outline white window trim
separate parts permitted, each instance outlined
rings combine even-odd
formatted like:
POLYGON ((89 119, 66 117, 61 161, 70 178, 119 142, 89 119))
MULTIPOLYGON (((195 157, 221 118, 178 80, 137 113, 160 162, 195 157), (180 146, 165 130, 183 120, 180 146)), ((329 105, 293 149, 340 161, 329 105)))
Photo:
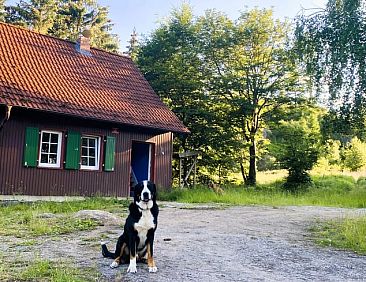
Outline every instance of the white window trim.
POLYGON ((38 167, 45 168, 60 168, 61 162, 61 158, 62 136, 62 132, 45 130, 42 130, 40 134, 39 146, 38 167), (42 139, 43 133, 57 134, 58 136, 57 158, 57 160, 55 164, 43 163, 41 163, 41 156, 42 152, 41 147, 42 149, 42 139))
MULTIPOLYGON (((101 142, 101 138, 100 136, 86 135, 82 135, 81 138, 85 138, 83 137, 90 138, 96 138, 97 140, 97 145, 95 166, 88 166, 80 164, 80 169, 83 170, 92 170, 94 171, 99 170, 100 166, 100 160, 101 142)), ((82 149, 81 150, 80 158, 80 162, 81 164, 82 153, 82 149)), ((82 148, 82 144, 81 143, 81 148, 82 148)))

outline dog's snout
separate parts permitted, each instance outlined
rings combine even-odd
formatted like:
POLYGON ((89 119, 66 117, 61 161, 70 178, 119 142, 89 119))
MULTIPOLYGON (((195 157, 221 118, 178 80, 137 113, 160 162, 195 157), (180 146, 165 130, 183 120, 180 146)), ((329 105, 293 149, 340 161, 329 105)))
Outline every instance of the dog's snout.
POLYGON ((149 193, 148 192, 144 192, 143 195, 143 199, 145 200, 149 199, 149 193))

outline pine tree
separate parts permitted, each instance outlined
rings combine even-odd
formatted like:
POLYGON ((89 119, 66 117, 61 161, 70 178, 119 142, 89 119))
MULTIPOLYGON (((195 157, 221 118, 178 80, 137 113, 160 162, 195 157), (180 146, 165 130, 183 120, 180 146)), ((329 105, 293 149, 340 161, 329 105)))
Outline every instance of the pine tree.
MULTIPOLYGON (((44 34, 49 34, 62 39, 67 39, 72 41, 76 41, 82 32, 86 29, 91 30, 91 46, 103 49, 108 51, 117 52, 119 47, 118 37, 111 33, 113 25, 108 17, 108 8, 99 6, 95 0, 20 0, 20 2, 13 6, 5 6, 5 15, 4 17, 6 22, 25 27, 44 34)), ((4 0, 0 0, 0 21, 3 16, 1 7, 3 6, 4 0)))
POLYGON ((58 13, 53 26, 49 33, 63 39, 67 39, 75 42, 83 30, 88 29, 91 31, 91 46, 114 52, 117 52, 118 48, 118 37, 114 34, 110 34, 113 25, 108 17, 108 8, 100 6, 93 0, 77 0, 69 1, 63 0, 59 2, 58 13))
POLYGON ((9 6, 5 7, 6 12, 5 17, 5 21, 14 24, 29 28, 40 33, 47 34, 49 29, 52 27, 56 15, 57 9, 57 5, 55 0, 32 0, 26 1, 22 0, 14 6, 9 6))
POLYGON ((128 41, 129 45, 125 47, 127 48, 127 51, 123 53, 127 54, 129 56, 135 61, 137 57, 138 47, 138 39, 137 37, 138 35, 136 31, 136 28, 134 28, 132 33, 131 36, 130 40, 128 41))
POLYGON ((4 7, 5 0, 0 0, 0 21, 4 21, 5 17, 5 5, 4 7))

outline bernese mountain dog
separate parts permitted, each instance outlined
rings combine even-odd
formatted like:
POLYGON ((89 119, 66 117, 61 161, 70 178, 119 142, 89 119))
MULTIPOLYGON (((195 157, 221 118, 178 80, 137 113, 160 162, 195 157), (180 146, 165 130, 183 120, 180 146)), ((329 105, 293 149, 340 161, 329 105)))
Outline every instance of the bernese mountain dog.
POLYGON ((136 262, 145 262, 147 261, 149 272, 156 272, 157 268, 153 256, 153 250, 154 236, 157 225, 157 221, 159 210, 156 201, 156 185, 150 181, 144 181, 136 184, 134 191, 134 200, 129 207, 129 214, 126 220, 123 233, 119 238, 117 242, 115 252, 113 253, 108 250, 105 242, 101 242, 102 248, 102 256, 114 259, 113 263, 109 266, 112 268, 116 268, 119 264, 130 263, 127 272, 136 273, 137 271, 136 262))

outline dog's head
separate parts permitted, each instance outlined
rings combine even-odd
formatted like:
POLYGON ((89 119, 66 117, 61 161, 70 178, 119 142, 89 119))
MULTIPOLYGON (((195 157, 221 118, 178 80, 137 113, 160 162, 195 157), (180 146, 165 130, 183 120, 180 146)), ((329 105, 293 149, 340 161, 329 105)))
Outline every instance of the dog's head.
POLYGON ((156 200, 156 186, 153 182, 145 180, 137 184, 134 189, 134 201, 140 208, 144 210, 152 208, 153 204, 156 200))

